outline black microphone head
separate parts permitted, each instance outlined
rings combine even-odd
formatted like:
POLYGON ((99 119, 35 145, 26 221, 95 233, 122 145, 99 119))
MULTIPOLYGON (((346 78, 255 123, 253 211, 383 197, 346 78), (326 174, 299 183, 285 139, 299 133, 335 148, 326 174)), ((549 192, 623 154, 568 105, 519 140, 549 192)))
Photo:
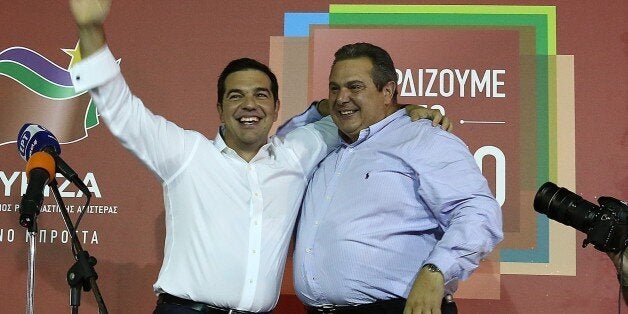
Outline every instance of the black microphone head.
POLYGON ((29 229, 29 231, 35 231, 32 230, 44 198, 43 191, 46 184, 55 178, 55 169, 56 167, 54 157, 45 152, 35 152, 28 161, 26 167, 26 173, 28 177, 28 183, 26 191, 22 198, 20 205, 20 214, 19 221, 20 225, 29 229))
POLYGON ((37 124, 27 123, 21 128, 17 138, 17 146, 20 157, 26 161, 30 158, 33 153, 41 151, 45 149, 51 153, 57 154, 57 155, 61 153, 61 149, 57 138, 49 131, 43 127, 37 124))

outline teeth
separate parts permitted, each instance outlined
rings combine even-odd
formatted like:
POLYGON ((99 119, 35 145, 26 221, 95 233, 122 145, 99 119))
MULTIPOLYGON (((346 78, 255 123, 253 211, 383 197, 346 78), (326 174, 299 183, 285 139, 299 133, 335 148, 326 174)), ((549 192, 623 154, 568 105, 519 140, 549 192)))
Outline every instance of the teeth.
POLYGON ((358 110, 343 110, 339 111, 341 115, 348 115, 356 112, 358 110))
POLYGON ((242 117, 241 119, 240 117, 240 122, 255 122, 259 121, 259 118, 257 117, 242 117))

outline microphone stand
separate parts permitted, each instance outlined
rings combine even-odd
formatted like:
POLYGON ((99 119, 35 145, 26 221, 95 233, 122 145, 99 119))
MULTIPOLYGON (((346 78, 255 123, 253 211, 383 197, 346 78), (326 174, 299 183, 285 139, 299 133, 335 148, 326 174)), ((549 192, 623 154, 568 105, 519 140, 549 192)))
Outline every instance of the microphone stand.
POLYGON ((26 314, 34 314, 34 296, 35 274, 35 262, 36 252, 37 232, 38 234, 37 225, 37 215, 35 215, 33 221, 28 227, 28 231, 29 251, 27 259, 27 295, 26 314))
MULTIPOLYGON (((99 314, 108 314, 108 312, 96 281, 98 276, 93 266, 97 263, 96 258, 90 256, 88 252, 84 251, 76 234, 76 231, 61 197, 58 188, 56 179, 53 179, 49 184, 53 192, 61 212, 62 216, 72 240, 72 250, 76 261, 69 269, 67 275, 67 281, 70 287, 70 303, 72 314, 77 314, 80 304, 81 288, 86 292, 92 289, 99 309, 99 314)), ((88 198, 91 196, 86 194, 88 198)))

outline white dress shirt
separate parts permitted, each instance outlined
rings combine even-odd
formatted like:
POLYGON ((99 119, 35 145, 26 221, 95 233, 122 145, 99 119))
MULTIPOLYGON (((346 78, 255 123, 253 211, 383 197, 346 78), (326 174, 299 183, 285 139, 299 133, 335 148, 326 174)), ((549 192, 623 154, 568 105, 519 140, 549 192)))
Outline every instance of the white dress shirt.
POLYGON ((183 129, 162 117, 152 114, 130 91, 111 52, 106 47, 70 69, 76 90, 89 90, 101 116, 111 131, 125 147, 138 157, 162 181, 166 221, 166 237, 163 263, 154 289, 156 293, 166 292, 176 296, 221 307, 258 312, 273 310, 279 297, 280 287, 289 242, 302 197, 313 168, 338 142, 337 129, 329 118, 294 130, 282 138, 272 136, 249 163, 244 160, 225 144, 219 133, 213 141, 196 132, 183 129))

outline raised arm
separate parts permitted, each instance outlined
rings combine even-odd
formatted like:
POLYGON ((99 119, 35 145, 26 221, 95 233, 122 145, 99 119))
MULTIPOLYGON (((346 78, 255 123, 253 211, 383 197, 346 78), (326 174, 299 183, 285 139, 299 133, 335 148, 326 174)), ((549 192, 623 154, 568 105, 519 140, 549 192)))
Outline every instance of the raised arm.
POLYGON ((111 4, 111 0, 70 0, 70 8, 73 15, 79 31, 80 47, 82 58, 86 58, 104 46, 106 42, 105 34, 103 24, 108 15, 111 4))
POLYGON ((122 75, 114 57, 107 47, 103 25, 112 3, 108 0, 70 0, 70 7, 79 31, 82 60, 70 69, 73 84, 76 91, 89 90, 92 99, 102 119, 121 144, 139 158, 161 181, 167 181, 176 173, 184 162, 195 150, 196 144, 201 137, 186 131, 163 118, 154 114, 147 109, 139 98, 133 95, 122 75))

